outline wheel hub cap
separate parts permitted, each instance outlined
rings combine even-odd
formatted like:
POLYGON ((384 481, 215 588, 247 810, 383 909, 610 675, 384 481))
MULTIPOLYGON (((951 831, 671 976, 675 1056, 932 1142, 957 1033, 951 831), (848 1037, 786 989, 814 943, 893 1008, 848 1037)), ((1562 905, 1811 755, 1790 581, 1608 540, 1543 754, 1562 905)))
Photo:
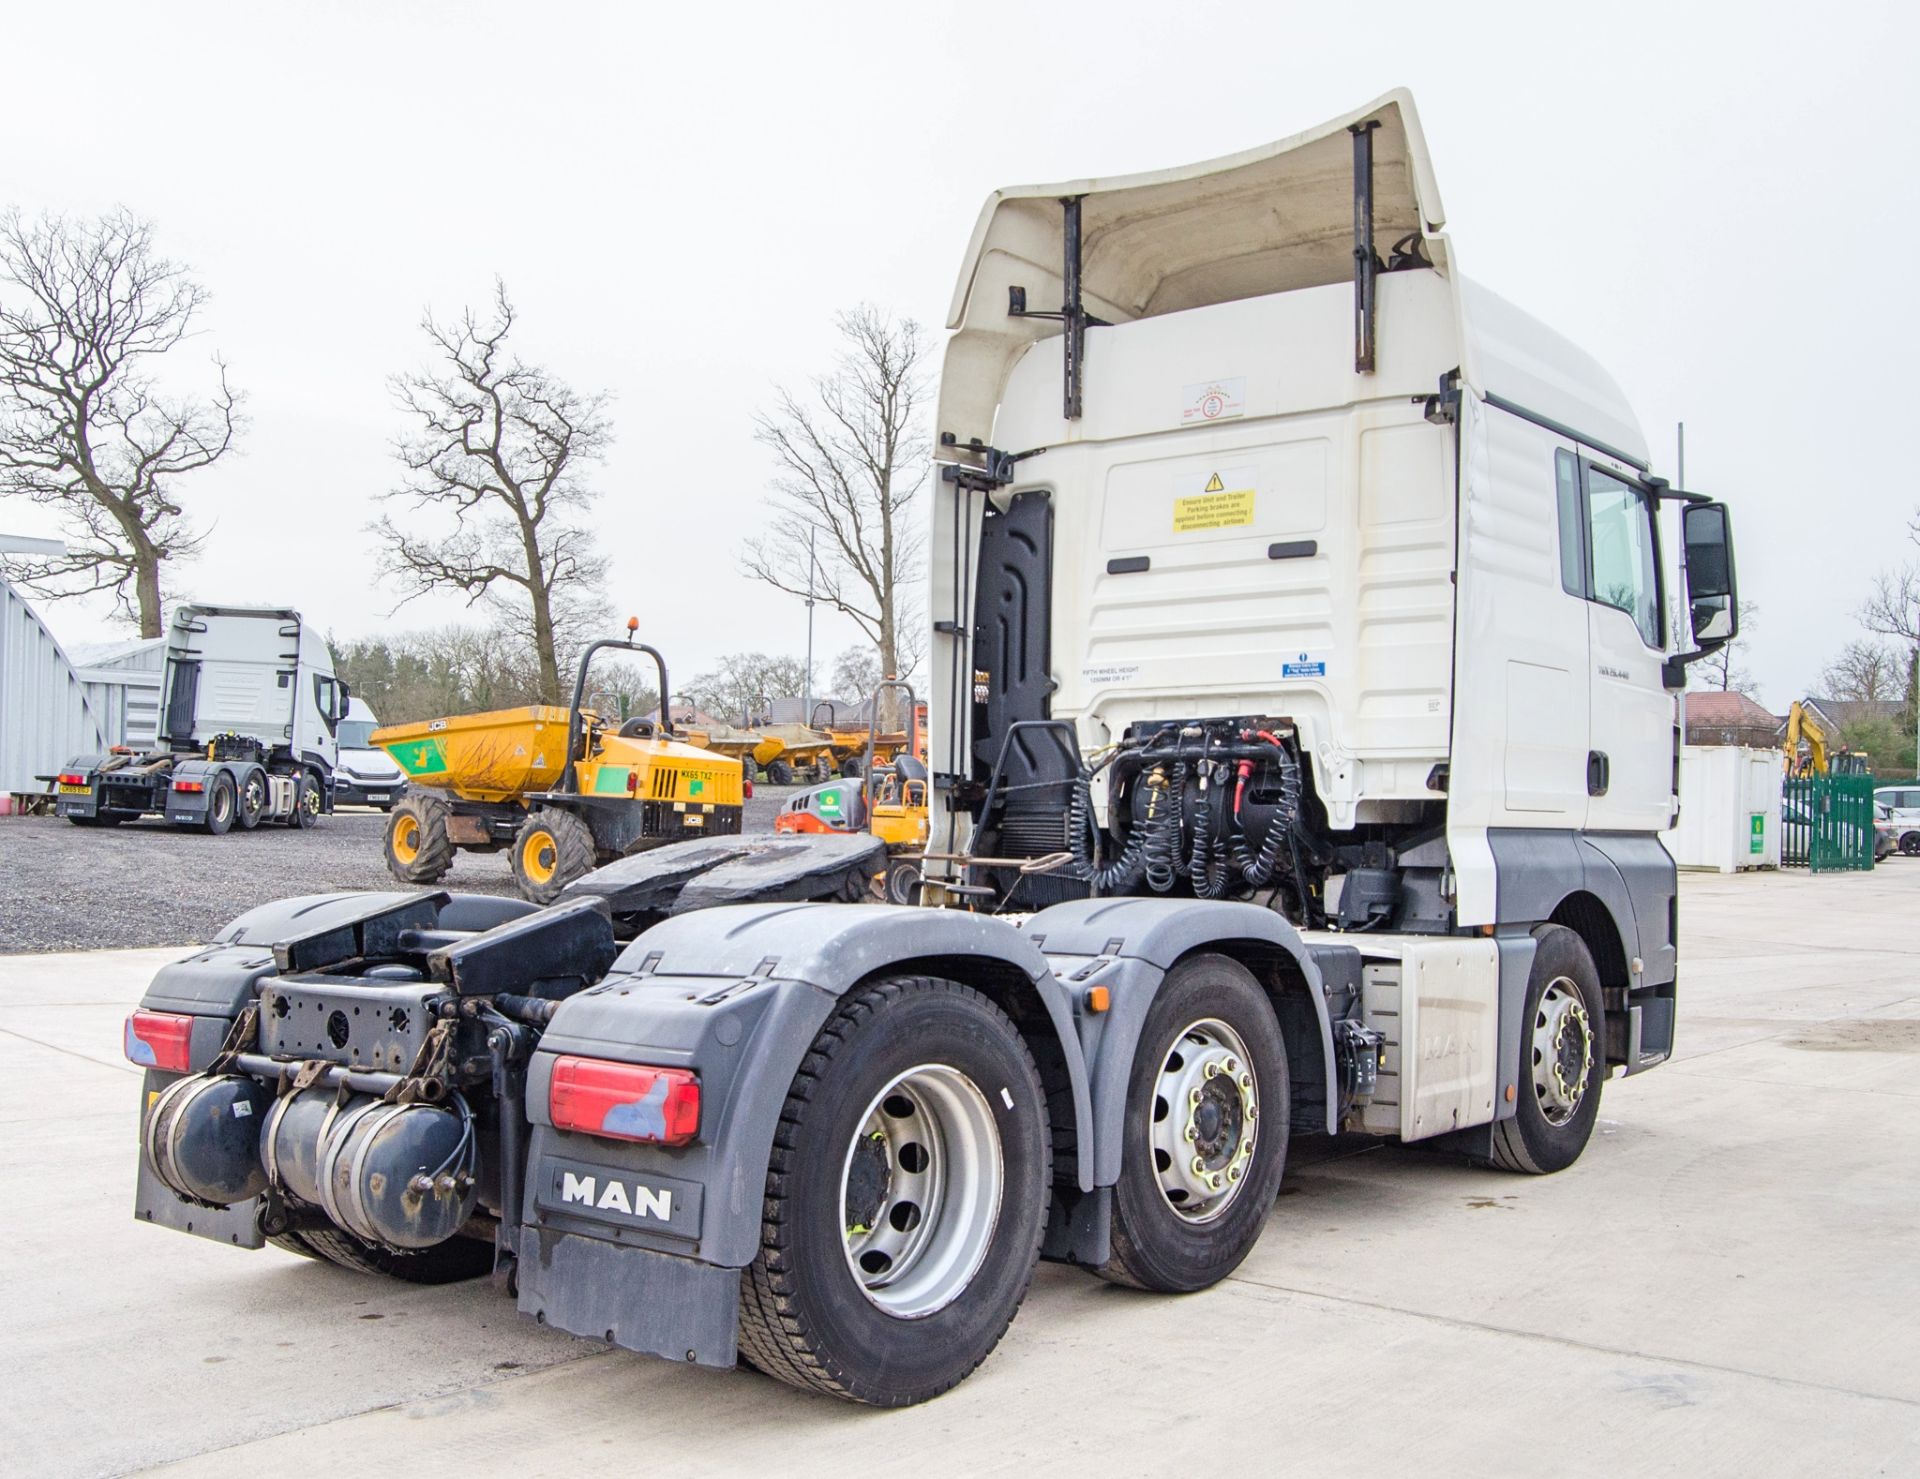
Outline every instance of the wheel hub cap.
POLYGON ((1152 1153, 1159 1189, 1174 1212, 1186 1222, 1205 1223, 1222 1216, 1247 1182, 1258 1134, 1258 1091, 1244 1042, 1234 1030, 1215 1018, 1192 1023, 1173 1039, 1155 1081, 1151 1128, 1152 1153))
POLYGON ((1005 1177, 999 1130, 985 1096, 967 1075, 947 1065, 929 1064, 910 1069, 890 1082, 871 1102, 847 1148, 841 1180, 842 1233, 848 1267, 867 1299, 897 1318, 921 1318, 947 1306, 964 1290, 986 1255, 997 1219, 1005 1177))
POLYGON ((1532 1072, 1534 1088, 1542 1113, 1551 1125, 1561 1126, 1573 1118, 1583 1102, 1593 1061, 1592 1025, 1573 981, 1562 976, 1550 983, 1541 997, 1532 1032, 1532 1072))

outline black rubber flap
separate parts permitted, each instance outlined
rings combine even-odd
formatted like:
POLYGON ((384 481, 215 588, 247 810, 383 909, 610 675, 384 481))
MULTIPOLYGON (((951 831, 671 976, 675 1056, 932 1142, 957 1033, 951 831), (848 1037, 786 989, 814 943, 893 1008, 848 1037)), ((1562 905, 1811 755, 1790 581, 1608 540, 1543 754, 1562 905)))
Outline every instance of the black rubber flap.
POLYGON ((428 956, 428 972, 433 979, 453 986, 458 995, 491 995, 503 992, 524 992, 537 983, 553 981, 591 982, 607 972, 618 952, 606 903, 601 899, 583 898, 565 901, 447 945, 428 956))

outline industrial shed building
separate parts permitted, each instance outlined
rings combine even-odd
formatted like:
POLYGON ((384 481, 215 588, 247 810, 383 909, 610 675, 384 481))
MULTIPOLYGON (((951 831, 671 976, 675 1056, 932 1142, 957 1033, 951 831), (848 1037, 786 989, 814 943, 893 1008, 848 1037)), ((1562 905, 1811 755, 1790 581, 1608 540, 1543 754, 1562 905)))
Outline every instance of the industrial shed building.
POLYGON ((55 637, 22 595, 0 576, 0 794, 45 790, 44 777, 77 753, 101 749, 113 741, 100 713, 89 700, 87 687, 55 637))

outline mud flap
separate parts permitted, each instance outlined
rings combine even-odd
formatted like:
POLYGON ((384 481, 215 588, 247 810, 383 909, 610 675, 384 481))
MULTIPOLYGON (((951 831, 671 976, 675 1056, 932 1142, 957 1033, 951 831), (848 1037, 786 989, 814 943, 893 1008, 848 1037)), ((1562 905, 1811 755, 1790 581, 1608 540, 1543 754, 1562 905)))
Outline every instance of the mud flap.
POLYGON ((522 1231, 518 1283, 518 1309, 540 1322, 570 1334, 604 1340, 630 1351, 711 1367, 728 1368, 735 1364, 740 1270, 717 1267, 681 1257, 549 1229, 526 1227, 522 1231))

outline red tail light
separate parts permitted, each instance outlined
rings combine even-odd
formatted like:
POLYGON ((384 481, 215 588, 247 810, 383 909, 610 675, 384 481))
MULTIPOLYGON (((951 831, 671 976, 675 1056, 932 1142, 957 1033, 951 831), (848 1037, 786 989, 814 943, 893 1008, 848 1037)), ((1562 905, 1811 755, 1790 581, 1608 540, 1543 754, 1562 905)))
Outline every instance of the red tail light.
POLYGON ((191 1031, 195 1020, 192 1016, 137 1010, 128 1017, 125 1026, 124 1051, 128 1060, 134 1064, 167 1072, 184 1073, 189 1071, 191 1031))
POLYGON ((81 773, 61 773, 58 777, 58 783, 62 785, 88 785, 88 779, 86 775, 81 773))
POLYGON ((754 794, 754 782, 750 779, 743 779, 743 799, 752 799, 754 794))
POLYGON ((548 1107, 555 1127, 610 1138, 682 1146, 694 1140, 699 1130, 700 1092, 698 1077, 690 1070, 625 1064, 575 1056, 561 1056, 553 1064, 548 1107))
POLYGON ((202 793, 205 788, 203 782, 191 780, 180 780, 174 782, 172 789, 184 793, 202 793))

